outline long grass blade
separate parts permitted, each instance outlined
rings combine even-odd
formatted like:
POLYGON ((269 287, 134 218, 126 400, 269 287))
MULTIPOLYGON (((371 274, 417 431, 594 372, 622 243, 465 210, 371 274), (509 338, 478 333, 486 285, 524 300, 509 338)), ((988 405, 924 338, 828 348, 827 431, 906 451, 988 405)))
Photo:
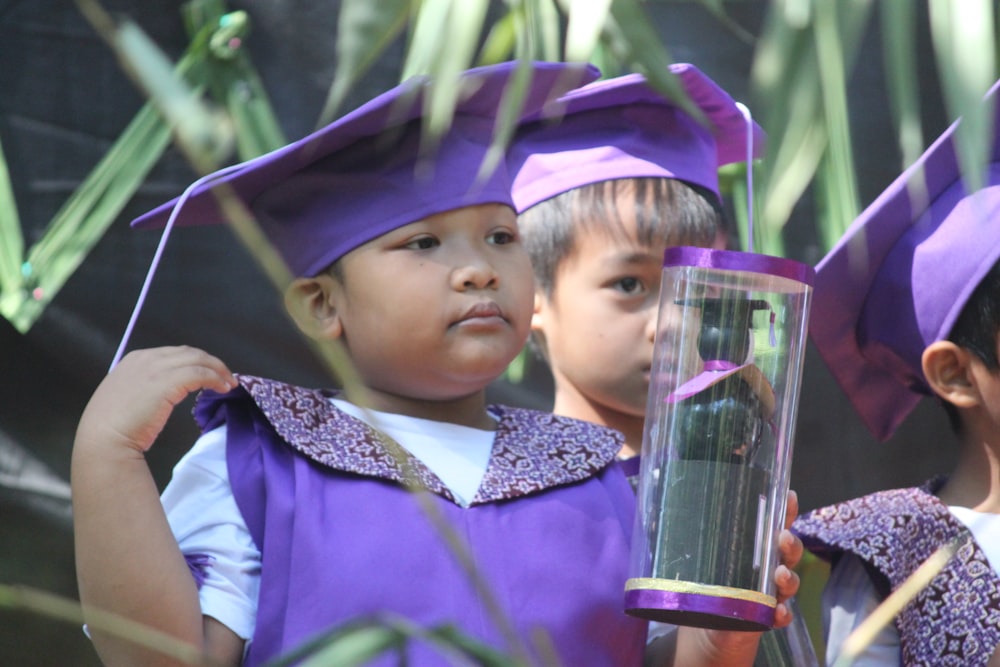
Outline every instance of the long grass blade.
POLYGON ((527 54, 534 52, 534 40, 527 36, 527 30, 524 19, 524 11, 519 8, 513 8, 493 22, 484 39, 483 44, 475 61, 477 66, 494 64, 522 56, 512 56, 515 52, 527 54))
POLYGON ((435 81, 425 101, 424 139, 428 146, 436 146, 438 140, 450 126, 461 90, 458 84, 462 72, 467 69, 473 61, 489 4, 487 0, 453 0, 446 16, 446 33, 449 37, 447 50, 442 49, 435 55, 433 67, 428 73, 435 81))
POLYGON ((428 75, 433 72, 441 51, 441 36, 447 34, 449 13, 451 10, 452 0, 422 0, 416 6, 416 12, 412 20, 412 36, 402 65, 401 81, 417 75, 428 75))
POLYGON ((842 196, 850 203, 819 216, 826 221, 836 221, 837 229, 829 235, 836 237, 858 207, 846 101, 846 72, 850 70, 868 15, 867 2, 843 3, 818 3, 776 2, 772 7, 756 54, 752 72, 753 87, 763 125, 768 134, 768 152, 762 177, 763 202, 759 222, 763 247, 776 251, 783 246, 778 239, 796 204, 807 189, 824 160, 829 169, 827 185, 835 193, 829 201, 842 196))
POLYGON ((323 127, 336 117, 349 92, 393 42, 402 34, 410 14, 410 0, 342 0, 339 14, 336 45, 337 63, 333 81, 316 127, 323 127))
POLYGON ((194 647, 182 642, 171 636, 121 616, 95 609, 88 609, 85 616, 78 602, 44 591, 24 586, 0 584, 0 608, 26 611, 80 627, 86 622, 90 628, 145 647, 174 658, 188 665, 206 667, 221 667, 219 663, 206 656, 194 647))
POLYGON ((621 44, 627 45, 627 59, 635 63, 638 70, 643 72, 652 86, 677 104, 686 112, 696 119, 705 119, 701 109, 692 103, 675 77, 668 68, 672 61, 669 51, 653 28, 653 24, 640 3, 636 0, 615 0, 612 5, 611 12, 616 31, 621 35, 621 44))
POLYGON ((881 19, 883 52, 890 103, 902 157, 901 171, 915 162, 924 149, 917 84, 916 7, 910 0, 882 0, 879 5, 881 19))
POLYGON ((881 629, 887 626, 903 609, 911 601, 917 596, 946 565, 951 558, 969 539, 966 533, 938 548, 930 557, 929 557, 861 623, 851 633, 844 642, 841 653, 833 667, 849 667, 873 641, 881 629))
POLYGON ((996 43, 994 31, 995 21, 993 5, 990 0, 966 0, 962 2, 951 2, 947 0, 933 0, 929 3, 932 40, 934 44, 946 106, 953 118, 962 118, 955 137, 956 148, 964 179, 968 188, 974 190, 981 188, 985 179, 985 168, 993 143, 983 137, 992 137, 994 132, 992 103, 988 105, 982 104, 982 97, 996 80, 996 43))
POLYGON ((862 20, 843 21, 847 26, 867 23, 868 2, 850 2, 846 3, 818 3, 816 8, 815 41, 824 113, 829 143, 823 161, 826 183, 830 196, 826 201, 824 233, 838 239, 858 214, 860 205, 856 179, 847 97, 847 70, 853 60, 853 52, 857 47, 857 39, 841 30, 842 14, 858 13, 862 20))
POLYGON ((13 310, 4 309, 3 313, 20 332, 28 331, 127 203, 169 144, 170 132, 154 108, 148 104, 137 115, 100 162, 55 214, 45 234, 29 251, 24 265, 27 283, 32 291, 31 298, 23 301, 13 310))
POLYGON ((521 59, 537 59, 547 61, 558 61, 563 50, 562 28, 558 9, 555 0, 526 0, 521 3, 526 18, 527 34, 532 40, 532 47, 527 54, 520 55, 521 59))
POLYGON ((561 0, 567 16, 567 25, 565 41, 565 60, 571 62, 585 62, 589 61, 610 14, 612 0, 561 0))
POLYGON ((21 267, 23 260, 24 242, 18 210, 3 151, 0 144, 0 242, 0 294, 5 301, 7 294, 14 294, 21 291, 21 267))

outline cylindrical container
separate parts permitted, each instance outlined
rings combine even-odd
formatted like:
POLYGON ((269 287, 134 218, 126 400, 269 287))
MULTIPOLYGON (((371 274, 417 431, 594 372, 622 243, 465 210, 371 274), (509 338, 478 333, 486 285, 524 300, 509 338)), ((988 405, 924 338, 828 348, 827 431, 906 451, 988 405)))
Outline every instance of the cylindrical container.
POLYGON ((811 267, 792 260, 749 253, 676 246, 665 251, 660 303, 641 458, 638 500, 630 573, 625 590, 626 611, 633 616, 669 623, 732 630, 765 630, 772 626, 776 602, 773 577, 779 558, 776 540, 783 526, 814 271, 811 267))

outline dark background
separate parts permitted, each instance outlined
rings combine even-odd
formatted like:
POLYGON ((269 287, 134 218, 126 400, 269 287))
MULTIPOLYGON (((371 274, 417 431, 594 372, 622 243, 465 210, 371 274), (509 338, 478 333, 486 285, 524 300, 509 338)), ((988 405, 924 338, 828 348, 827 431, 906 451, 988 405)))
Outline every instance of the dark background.
MULTIPOLYGON (((52 0, 0 0, 0 138, 10 169, 27 246, 40 236, 55 212, 114 141, 144 101, 71 2, 52 0)), ((178 194, 194 175, 172 150, 29 333, 22 334, 0 319, 0 444, 7 442, 7 457, 27 454, 53 476, 56 488, 68 481, 70 452, 76 419, 111 361, 159 238, 155 232, 130 232, 128 220, 178 194)), ((234 370, 310 385, 329 384, 328 378, 284 316, 279 299, 226 228, 182 230, 172 238, 132 341, 132 347, 184 343, 202 347, 222 357, 234 370)), ((918 483, 951 465, 950 437, 940 408, 925 401, 888 444, 873 441, 810 347, 803 382, 792 482, 804 510, 878 489, 918 483)), ((313 130, 332 77, 337 1, 253 0, 229 3, 231 9, 248 9, 255 26, 248 44, 286 135, 293 140, 313 130)), ((71 533, 65 501, 10 489, 0 482, 0 584, 29 586, 76 598, 71 533)), ((850 84, 852 125, 861 201, 865 206, 901 171, 886 97, 877 21, 869 31, 850 84)), ((747 84, 753 49, 695 3, 652 3, 646 6, 675 61, 695 63, 738 99, 747 101, 747 84)), ((97 665, 97 661, 79 628, 14 608, 0 594, 0 665, 97 665)), ((177 3, 163 0, 119 0, 103 6, 130 16, 175 58, 186 42, 177 3)), ((158 480, 165 484, 171 467, 197 435, 186 402, 178 411, 148 458, 158 480)), ((821 258, 808 195, 796 210, 786 232, 788 256, 813 264, 821 258)), ((494 400, 548 408, 551 379, 537 362, 523 384, 498 383, 492 390, 494 400)), ((933 64, 927 54, 920 67, 926 144, 946 127, 933 64)), ((345 110, 396 84, 401 47, 397 46, 356 89, 345 110)), ((727 3, 729 15, 753 34, 759 33, 765 2, 727 3)), ((926 29, 921 27, 921 53, 930 54, 926 29)))

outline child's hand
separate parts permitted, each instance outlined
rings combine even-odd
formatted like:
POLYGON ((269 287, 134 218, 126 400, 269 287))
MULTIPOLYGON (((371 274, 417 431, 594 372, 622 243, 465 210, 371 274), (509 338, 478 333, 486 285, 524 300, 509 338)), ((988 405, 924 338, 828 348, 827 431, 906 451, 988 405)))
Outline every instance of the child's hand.
POLYGON ((784 602, 796 594, 800 584, 799 576, 793 570, 798 564, 802 557, 804 548, 801 540, 789 530, 798 514, 797 493, 791 489, 788 493, 785 528, 779 536, 779 550, 782 563, 776 568, 774 577, 776 586, 778 603, 775 610, 775 628, 784 628, 792 622, 792 614, 784 602))
POLYGON ((127 354, 101 383, 90 400, 81 418, 77 433, 77 442, 100 447, 129 447, 141 453, 149 449, 166 423, 174 407, 191 392, 207 388, 223 393, 236 386, 236 380, 224 363, 215 357, 199 349, 182 346, 140 350, 127 354))

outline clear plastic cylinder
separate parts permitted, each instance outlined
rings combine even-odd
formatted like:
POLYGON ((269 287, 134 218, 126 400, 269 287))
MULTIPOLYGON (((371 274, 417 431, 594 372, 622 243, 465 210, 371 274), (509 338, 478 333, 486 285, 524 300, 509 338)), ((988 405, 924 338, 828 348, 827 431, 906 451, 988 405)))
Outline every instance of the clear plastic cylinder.
POLYGON ((721 629, 760 630, 771 628, 776 601, 773 578, 779 559, 777 538, 783 527, 814 272, 809 266, 791 260, 750 253, 679 247, 667 249, 664 260, 659 312, 642 449, 630 577, 625 590, 626 611, 634 616, 670 623, 721 629))

